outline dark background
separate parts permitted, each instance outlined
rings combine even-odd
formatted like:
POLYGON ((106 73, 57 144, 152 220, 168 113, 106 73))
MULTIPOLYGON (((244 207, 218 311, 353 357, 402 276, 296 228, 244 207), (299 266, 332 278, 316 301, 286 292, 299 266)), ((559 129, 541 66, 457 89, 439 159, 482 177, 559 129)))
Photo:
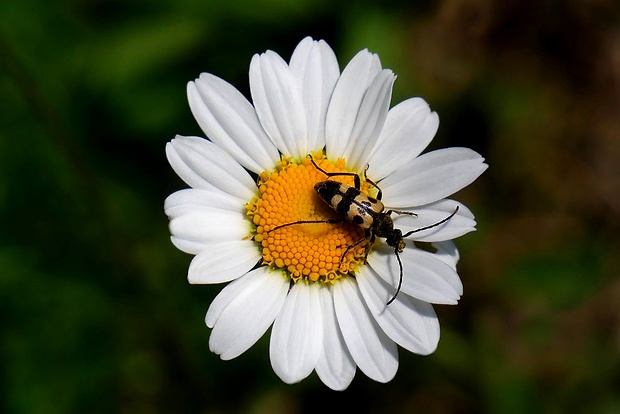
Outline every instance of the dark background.
POLYGON ((437 2, 361 1, 354 6, 326 0, 55 1, 20 0, 0 2, 0 411, 10 413, 263 413, 311 413, 328 411, 336 400, 352 412, 507 413, 620 412, 620 239, 620 6, 613 0, 524 1, 466 0, 437 2), (184 85, 205 70, 226 79, 247 95, 249 61, 253 54, 271 48, 288 60, 295 45, 306 35, 327 40, 337 53, 341 69, 359 49, 370 48, 398 75, 392 105, 410 96, 423 96, 440 115, 441 125, 432 147, 467 146, 483 154, 491 166, 477 182, 455 196, 475 211, 479 230, 456 241, 463 255, 458 269, 466 289, 459 306, 437 306, 443 333, 437 352, 425 358, 401 351, 401 366, 395 379, 387 385, 375 383, 359 372, 349 389, 338 394, 325 388, 314 374, 299 384, 286 386, 271 372, 267 337, 234 361, 224 362, 209 352, 204 313, 220 286, 190 286, 185 279, 190 256, 177 251, 170 242, 162 202, 169 193, 185 187, 165 161, 164 146, 175 134, 202 135, 187 106, 184 85))

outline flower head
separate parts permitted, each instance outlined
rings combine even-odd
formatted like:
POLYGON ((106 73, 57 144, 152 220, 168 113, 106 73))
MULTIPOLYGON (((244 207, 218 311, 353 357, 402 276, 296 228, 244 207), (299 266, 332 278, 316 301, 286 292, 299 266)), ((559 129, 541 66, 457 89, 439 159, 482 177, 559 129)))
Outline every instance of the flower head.
POLYGON ((460 256, 452 240, 475 229, 474 215, 462 204, 447 197, 474 181, 487 167, 480 155, 466 148, 441 149, 420 155, 435 135, 439 119, 422 98, 411 98, 389 109, 394 73, 382 68, 378 57, 363 49, 340 72, 335 54, 325 42, 304 38, 296 48, 288 64, 271 50, 252 58, 249 75, 252 103, 226 81, 205 72, 187 87, 191 110, 208 139, 176 136, 165 149, 172 168, 191 188, 173 193, 165 202, 173 242, 179 250, 195 255, 187 272, 190 283, 229 283, 214 300, 206 313, 206 324, 211 328, 210 349, 224 360, 235 358, 251 347, 273 325, 270 341, 270 358, 275 373, 286 383, 296 383, 315 371, 331 389, 344 390, 352 381, 357 367, 369 377, 382 383, 393 379, 398 367, 398 345, 422 356, 435 351, 439 338, 439 323, 431 304, 456 304, 463 290, 455 267, 460 256), (402 248, 388 245, 376 230, 378 213, 393 219, 392 228, 409 234, 402 248), (348 193, 317 194, 315 184, 329 180, 340 182, 348 193), (373 211, 352 201, 373 200, 373 211))

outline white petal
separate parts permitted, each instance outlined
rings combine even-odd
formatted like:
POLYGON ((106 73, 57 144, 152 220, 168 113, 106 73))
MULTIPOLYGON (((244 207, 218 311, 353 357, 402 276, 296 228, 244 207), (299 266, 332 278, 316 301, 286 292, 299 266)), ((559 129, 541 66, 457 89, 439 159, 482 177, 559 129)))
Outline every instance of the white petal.
MULTIPOLYGON (((411 269, 412 279, 418 279, 417 285, 425 284, 427 286, 433 285, 434 290, 443 291, 446 300, 445 304, 455 303, 463 293, 463 284, 454 267, 448 264, 434 253, 428 252, 408 245, 401 255, 404 267, 411 269), (428 277, 427 282, 423 282, 424 277, 428 277), (454 298, 454 302, 450 302, 450 298, 454 298), (444 283, 450 286, 445 286, 444 283)), ((431 303, 443 303, 426 300, 422 297, 411 294, 411 289, 408 288, 405 293, 431 303)), ((402 283, 404 288, 405 282, 402 283)))
POLYGON ((189 82, 187 88, 188 100, 193 114, 202 129, 211 140, 231 155, 243 166, 256 173, 271 169, 279 159, 278 151, 263 130, 255 110, 245 97, 235 88, 227 82, 211 74, 204 73, 194 82, 189 82))
POLYGON ((205 243, 220 241, 228 241, 241 240, 247 237, 251 229, 250 223, 244 215, 236 212, 207 207, 202 207, 199 213, 188 214, 172 219, 169 224, 170 233, 176 238, 205 243))
POLYGON ((347 167, 351 168, 358 171, 364 168, 385 123, 391 98, 392 87, 396 77, 390 70, 385 69, 378 73, 369 86, 361 102, 356 119, 351 132, 351 137, 345 150, 344 155, 347 161, 347 167))
POLYGON ((453 200, 445 199, 434 203, 419 207, 404 209, 404 211, 410 211, 415 212, 418 216, 402 215, 393 214, 394 226, 400 229, 404 233, 430 226, 434 227, 414 233, 407 237, 408 239, 427 242, 441 241, 453 239, 475 230, 476 223, 473 215, 469 209, 464 205, 453 200), (457 213, 445 222, 435 226, 435 224, 440 222, 449 217, 456 211, 458 205, 458 209, 457 213))
POLYGON ((248 239, 215 244, 197 254, 192 261, 189 268, 188 277, 189 283, 194 284, 209 284, 227 282, 243 275, 253 268, 261 258, 261 254, 255 242, 248 239))
MULTIPOLYGON (((214 188, 209 190, 197 189, 185 189, 175 192, 166 199, 164 205, 165 212, 171 220, 175 220, 174 225, 171 224, 172 242, 179 250, 196 255, 206 249, 210 249, 224 242, 239 243, 250 233, 250 225, 245 214, 246 209, 241 200, 214 188), (202 224, 200 228, 195 228, 193 220, 202 224), (217 230, 223 226, 225 231, 217 230), (209 224, 216 219, 215 225, 209 224), (187 217, 182 220, 177 220, 182 217, 187 217), (226 221, 219 221, 222 217, 226 221)), ((195 281, 190 283, 205 283, 195 281)))
POLYGON ((253 56, 250 67, 250 88, 255 107, 262 126, 276 146, 284 155, 303 158, 308 154, 306 116, 302 99, 296 80, 288 65, 280 56, 270 50, 262 54, 253 56))
POLYGON ((206 248, 207 244, 203 242, 191 240, 187 240, 179 237, 171 236, 171 241, 176 248, 186 253, 196 255, 205 248, 206 248))
POLYGON ((209 342, 210 350, 225 360, 232 359, 246 351, 264 334, 280 311, 284 303, 288 286, 288 280, 279 272, 274 272, 263 266, 230 283, 220 293, 214 300, 208 310, 205 319, 207 326, 213 327, 209 342))
POLYGON ((460 259, 460 255, 455 243, 450 240, 439 242, 433 242, 432 245, 436 250, 435 257, 443 261, 452 267, 456 272, 456 265, 460 259))
POLYGON ((346 344, 355 362, 364 373, 373 380, 384 383, 390 381, 395 375, 398 368, 398 353, 397 346, 380 328, 364 302, 356 282, 353 278, 348 278, 334 285, 334 303, 339 325, 346 344))
MULTIPOLYGON (((215 324, 225 309, 247 289, 253 289, 262 282, 266 282, 268 277, 272 277, 268 267, 263 266, 256 269, 237 279, 225 286, 212 302, 208 309, 205 318, 205 323, 209 328, 213 328, 215 324)), ((285 303, 283 299, 282 304, 285 303)))
MULTIPOLYGON (((400 253, 403 269, 403 275, 401 292, 430 303, 445 304, 456 304, 462 293, 462 284, 455 270, 450 266, 430 253, 408 245, 406 249, 400 253)), ((368 257, 368 263, 376 273, 394 287, 398 286, 400 278, 400 271, 394 249, 384 244, 375 247, 368 257)))
POLYGON ((257 190, 256 185, 250 175, 229 155, 215 144, 202 138, 178 136, 166 145, 166 154, 171 165, 177 174, 191 187, 203 189, 211 189, 216 188, 247 202, 252 198, 257 190))
POLYGON ((321 287, 316 284, 306 285, 302 283, 297 283, 291 288, 281 312, 275 320, 270 341, 270 358, 274 372, 286 383, 290 384, 298 382, 309 375, 314 369, 319 359, 322 349, 323 341, 322 318, 318 292, 321 287))
POLYGON ((437 131, 439 123, 439 118, 435 112, 431 112, 428 104, 422 98, 410 98, 393 107, 388 112, 384 127, 371 154, 368 158, 369 169, 367 174, 376 182, 406 165, 418 156, 428 145, 437 131))
POLYGON ((323 287, 320 291, 320 300, 323 317, 323 323, 324 339, 322 353, 316 367, 316 371, 320 379, 331 389, 340 391, 346 389, 353 380, 356 370, 356 366, 352 356, 349 352, 339 327, 335 312, 331 287, 323 287))
POLYGON ((325 146, 325 124, 328 105, 336 83, 340 74, 337 60, 333 51, 325 41, 313 41, 311 37, 306 37, 299 44, 291 56, 290 68, 297 81, 302 98, 305 110, 308 130, 307 135, 308 142, 307 147, 309 151, 315 151, 325 146))
POLYGON ((237 198, 216 189, 205 190, 199 189, 183 189, 172 194, 165 200, 164 207, 165 213, 172 219, 181 216, 200 212, 203 207, 208 207, 231 211, 243 214, 246 210, 244 204, 237 198))
POLYGON ((379 325, 388 336, 398 344, 413 353, 427 355, 435 351, 439 340, 440 333, 438 320, 432 306, 428 303, 412 298, 401 292, 390 305, 385 304, 393 297, 394 288, 380 278, 369 266, 360 268, 360 274, 357 278, 360 290, 368 306, 379 325))
POLYGON ((478 154, 468 148, 447 148, 426 153, 412 161, 409 165, 391 174, 382 180, 380 185, 384 195, 384 204, 397 208, 424 205, 440 200, 458 191, 473 182, 488 166, 483 163, 484 159, 478 154))
POLYGON ((336 85, 329 104, 326 122, 326 152, 329 157, 334 159, 343 156, 350 140, 355 138, 352 134, 361 104, 368 87, 376 76, 381 70, 381 64, 377 55, 369 53, 366 49, 356 54, 343 71, 336 85))

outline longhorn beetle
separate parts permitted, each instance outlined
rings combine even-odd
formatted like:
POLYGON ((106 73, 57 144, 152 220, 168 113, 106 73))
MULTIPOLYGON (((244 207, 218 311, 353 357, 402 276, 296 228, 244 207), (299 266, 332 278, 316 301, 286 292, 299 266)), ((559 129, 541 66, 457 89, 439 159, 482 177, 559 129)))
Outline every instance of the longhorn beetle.
POLYGON ((459 206, 449 215, 438 222, 403 233, 400 229, 395 228, 391 217, 392 213, 403 215, 418 216, 413 212, 390 209, 384 212, 384 205, 381 201, 382 197, 382 192, 378 185, 369 179, 366 174, 370 165, 366 164, 364 171, 364 180, 378 190, 376 198, 361 192, 361 180, 359 174, 351 172, 327 172, 317 165, 313 158, 309 155, 311 161, 315 168, 327 176, 327 180, 318 182, 314 188, 320 198, 334 210, 340 214, 340 218, 321 220, 302 220, 277 226, 267 232, 268 233, 290 225, 317 223, 341 223, 346 220, 361 227, 365 232, 364 237, 346 248, 340 259, 340 266, 348 251, 367 241, 365 259, 377 236, 385 238, 388 246, 393 247, 399 266, 400 275, 396 293, 385 305, 391 304, 396 298, 401 289, 403 277, 403 268, 399 253, 403 252, 405 245, 404 238, 412 234, 438 226, 450 220, 459 210, 459 206), (353 176, 355 187, 329 179, 336 176, 353 176))

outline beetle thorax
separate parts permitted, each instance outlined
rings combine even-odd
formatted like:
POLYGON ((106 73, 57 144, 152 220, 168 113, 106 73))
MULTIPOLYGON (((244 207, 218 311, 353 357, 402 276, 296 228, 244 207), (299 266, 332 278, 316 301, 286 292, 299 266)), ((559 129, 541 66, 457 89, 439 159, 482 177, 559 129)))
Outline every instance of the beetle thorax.
POLYGON ((385 214, 377 214, 374 220, 373 230, 376 236, 386 238, 388 239, 388 245, 390 239, 394 232, 393 220, 389 215, 385 214))

